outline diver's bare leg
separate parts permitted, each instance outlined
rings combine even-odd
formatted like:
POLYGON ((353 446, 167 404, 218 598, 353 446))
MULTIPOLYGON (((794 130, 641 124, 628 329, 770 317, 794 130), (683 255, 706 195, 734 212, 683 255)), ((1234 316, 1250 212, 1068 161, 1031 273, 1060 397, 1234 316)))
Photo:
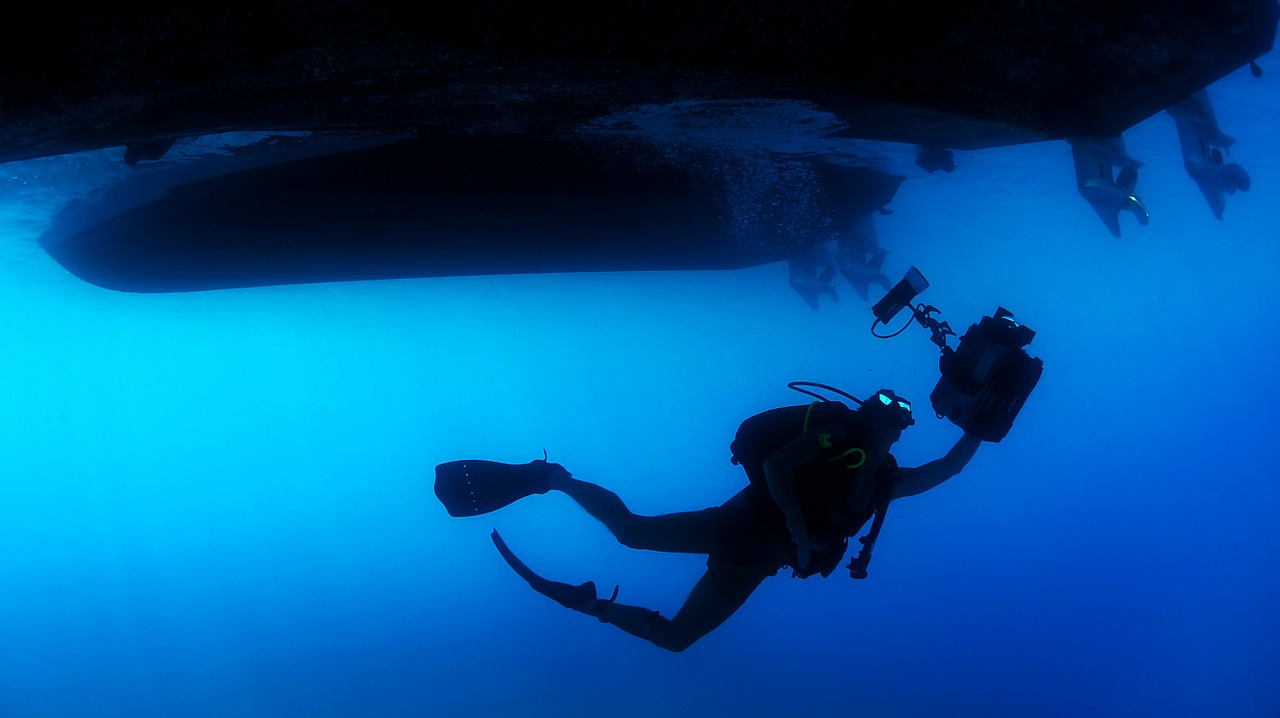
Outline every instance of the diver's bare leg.
POLYGON ((713 516, 709 510, 675 513, 656 516, 642 516, 632 513, 616 494, 600 486, 573 478, 566 472, 553 474, 549 481, 549 488, 565 493, 605 526, 625 546, 638 549, 678 553, 708 553, 713 549, 715 538, 713 516))
POLYGON ((605 600, 597 600, 594 615, 603 622, 614 625, 626 632, 651 642, 659 647, 675 652, 682 651, 719 626, 741 607, 766 576, 756 575, 715 573, 708 571, 696 584, 682 607, 672 620, 665 619, 658 612, 638 607, 619 604, 605 600))

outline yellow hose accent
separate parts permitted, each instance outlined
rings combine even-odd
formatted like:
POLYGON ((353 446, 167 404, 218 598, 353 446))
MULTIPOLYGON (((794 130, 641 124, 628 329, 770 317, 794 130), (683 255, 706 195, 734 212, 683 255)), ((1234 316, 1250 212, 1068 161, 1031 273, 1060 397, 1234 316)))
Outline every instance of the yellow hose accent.
POLYGON ((806 411, 803 424, 803 428, 802 433, 807 433, 809 424, 810 417, 813 407, 819 403, 819 401, 812 401, 809 405, 806 411))
POLYGON ((859 468, 866 462, 866 454, 864 450, 858 447, 854 447, 845 451, 839 455, 827 460, 830 462, 838 461, 843 459, 845 467, 850 470, 859 468), (853 454, 857 454, 857 458, 851 461, 848 457, 853 454))
MULTIPOLYGON (((862 448, 854 447, 827 461, 832 462, 838 461, 843 459, 845 467, 850 470, 860 468, 866 462, 866 453, 862 448), (856 459, 851 461, 848 457, 854 454, 858 455, 856 459)), ((820 401, 813 401, 808 405, 803 424, 803 433, 807 434, 812 410, 820 401)), ((831 442, 830 435, 825 433, 818 436, 819 444, 822 448, 831 448, 831 442)))

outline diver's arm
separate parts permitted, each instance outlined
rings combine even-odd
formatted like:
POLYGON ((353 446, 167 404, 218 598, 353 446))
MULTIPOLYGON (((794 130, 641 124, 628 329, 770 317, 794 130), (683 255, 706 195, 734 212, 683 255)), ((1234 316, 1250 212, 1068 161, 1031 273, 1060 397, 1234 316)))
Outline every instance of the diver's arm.
POLYGON ((902 468, 900 477, 895 486, 893 495, 893 499, 916 495, 933 488, 960 473, 972 458, 982 440, 966 433, 943 457, 914 468, 902 468))
POLYGON ((806 567, 810 558, 811 544, 805 521, 796 495, 795 471, 816 458, 824 447, 843 440, 844 434, 843 428, 837 425, 830 425, 814 429, 793 439, 768 457, 762 465, 770 495, 786 518, 787 527, 796 545, 800 568, 806 567))

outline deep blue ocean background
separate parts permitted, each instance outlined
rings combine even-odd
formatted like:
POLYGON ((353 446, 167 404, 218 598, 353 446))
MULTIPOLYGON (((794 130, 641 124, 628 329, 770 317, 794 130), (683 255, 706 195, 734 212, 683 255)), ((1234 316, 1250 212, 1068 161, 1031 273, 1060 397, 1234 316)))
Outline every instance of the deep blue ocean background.
MULTIPOLYGON (((562 495, 537 496, 486 518, 450 519, 431 493, 432 466, 458 457, 523 462, 543 455, 613 489, 642 514, 718 505, 745 484, 727 449, 740 420, 767 407, 805 401, 784 386, 796 378, 828 382, 862 395, 888 385, 923 406, 937 376, 936 351, 918 327, 889 342, 871 338, 869 307, 844 286, 841 302, 812 312, 790 289, 781 263, 742 271, 429 279, 159 295, 115 294, 70 277, 35 242, 59 208, 127 175, 119 150, 4 165, 0 182, 0 715, 17 717, 688 716, 1044 717, 1121 716, 1271 718, 1280 715, 1280 531, 1276 457, 1280 378, 1280 61, 1268 55, 1261 80, 1241 70, 1208 89, 1253 190, 1229 198, 1225 222, 1216 221, 1182 166, 1172 119, 1160 112, 1125 134, 1129 152, 1144 162, 1139 189, 1153 217, 1147 229, 1123 215, 1124 238, 1113 238, 1077 193, 1066 141, 962 153, 954 175, 911 172, 878 228, 894 280, 914 263, 933 284, 924 296, 959 330, 1003 304, 1038 333, 1029 350, 1046 361, 1043 379, 1005 442, 985 445, 961 477, 892 508, 867 581, 773 578, 726 624, 683 654, 672 655, 534 594, 505 566, 487 538, 495 527, 532 566, 559 580, 621 586, 623 600, 673 613, 704 568, 703 558, 628 551, 562 495)), ((960 430, 925 415, 897 447, 901 463, 914 466, 946 452, 960 430)))

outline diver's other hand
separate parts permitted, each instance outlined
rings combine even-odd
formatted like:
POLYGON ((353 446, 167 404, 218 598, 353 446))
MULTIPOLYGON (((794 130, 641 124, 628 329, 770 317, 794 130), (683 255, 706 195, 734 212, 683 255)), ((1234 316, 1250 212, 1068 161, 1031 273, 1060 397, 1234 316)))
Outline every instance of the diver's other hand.
POLYGON ((792 540, 796 547, 796 553, 799 565, 795 568, 806 569, 812 553, 812 542, 807 530, 802 514, 797 511, 787 518, 787 525, 792 540))
POLYGON ((802 570, 806 569, 810 561, 812 552, 812 546, 810 537, 806 534, 800 534, 792 537, 796 545, 798 564, 797 568, 802 570))

